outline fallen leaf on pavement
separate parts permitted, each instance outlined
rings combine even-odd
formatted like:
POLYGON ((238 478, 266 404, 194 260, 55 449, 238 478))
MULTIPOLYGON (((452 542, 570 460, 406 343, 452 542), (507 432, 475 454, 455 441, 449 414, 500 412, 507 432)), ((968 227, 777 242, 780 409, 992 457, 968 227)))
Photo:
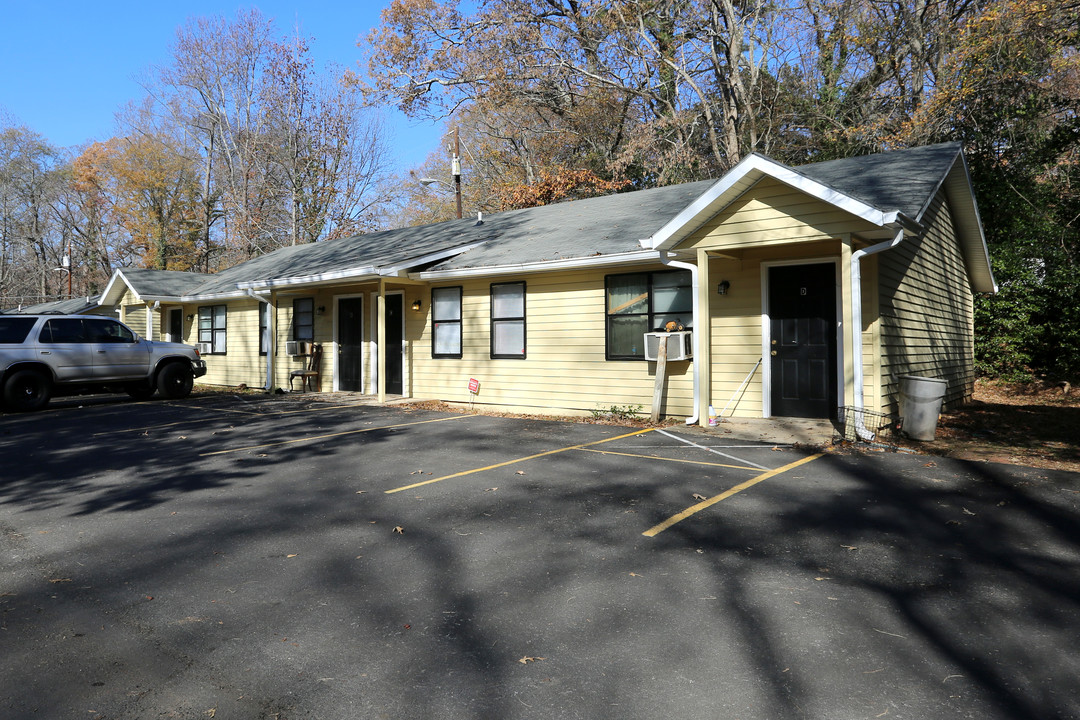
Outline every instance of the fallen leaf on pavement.
POLYGON ((546 659, 542 657, 534 657, 526 656, 517 661, 522 664, 527 664, 530 662, 534 662, 546 659))
POLYGON ((401 526, 396 526, 393 530, 393 532, 399 534, 403 534, 403 527, 401 526))
POLYGON ((692 494, 692 498, 697 500, 702 501, 709 499, 705 496, 697 493, 692 494))

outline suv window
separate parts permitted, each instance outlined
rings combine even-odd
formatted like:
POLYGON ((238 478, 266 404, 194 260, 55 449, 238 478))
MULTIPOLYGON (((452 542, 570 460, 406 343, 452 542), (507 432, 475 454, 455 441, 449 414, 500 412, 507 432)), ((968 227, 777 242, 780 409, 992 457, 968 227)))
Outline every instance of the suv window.
POLYGON ((38 340, 43 343, 79 343, 88 341, 84 333, 82 319, 59 318, 48 320, 43 327, 38 340))
POLYGON ((25 341, 26 338, 33 326, 37 322, 37 317, 12 317, 0 317, 0 344, 19 344, 25 341))
POLYGON ((88 336, 92 342, 101 343, 135 343, 134 333, 125 326, 113 320, 105 319, 92 319, 88 318, 84 320, 88 336))

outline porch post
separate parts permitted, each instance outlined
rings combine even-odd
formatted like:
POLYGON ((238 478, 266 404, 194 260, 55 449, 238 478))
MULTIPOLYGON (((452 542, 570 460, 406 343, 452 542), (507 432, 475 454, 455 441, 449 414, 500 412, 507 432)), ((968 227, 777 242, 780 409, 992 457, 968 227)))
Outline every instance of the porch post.
POLYGON ((384 403, 386 399, 386 338, 385 315, 385 293, 386 289, 385 280, 380 277, 379 281, 376 307, 377 323, 376 321, 378 351, 377 356, 377 399, 379 403, 384 403))
POLYGON ((699 340, 695 343, 697 356, 693 359, 699 370, 697 374, 699 379, 697 416, 699 426, 708 427, 708 408, 711 402, 711 377, 712 373, 711 356, 711 318, 710 295, 711 280, 708 251, 698 248, 696 262, 698 269, 698 296, 696 300, 700 309, 698 326, 693 329, 699 340))
POLYGON ((855 362, 862 363, 862 358, 854 358, 855 333, 861 333, 861 328, 854 328, 851 260, 853 249, 853 240, 850 234, 841 235, 840 250, 841 280, 840 284, 842 301, 841 306, 841 326, 844 330, 839 333, 841 339, 840 352, 843 359, 843 364, 841 380, 842 384, 842 404, 846 406, 854 405, 856 369, 855 362))
POLYGON ((266 386, 266 392, 273 392, 275 381, 275 368, 277 349, 277 296, 276 291, 271 291, 269 297, 266 310, 267 314, 267 337, 266 341, 267 351, 266 371, 267 375, 266 386))

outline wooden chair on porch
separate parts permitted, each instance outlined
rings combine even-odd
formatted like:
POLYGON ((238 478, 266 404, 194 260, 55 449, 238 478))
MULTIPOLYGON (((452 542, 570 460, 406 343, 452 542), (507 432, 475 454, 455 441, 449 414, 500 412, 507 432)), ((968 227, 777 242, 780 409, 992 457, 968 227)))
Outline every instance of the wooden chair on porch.
POLYGON ((312 344, 308 363, 305 369, 292 370, 289 377, 290 393, 293 389, 293 382, 294 378, 300 378, 302 383, 302 391, 307 392, 309 383, 313 392, 318 390, 320 374, 320 364, 322 352, 322 344, 312 344))

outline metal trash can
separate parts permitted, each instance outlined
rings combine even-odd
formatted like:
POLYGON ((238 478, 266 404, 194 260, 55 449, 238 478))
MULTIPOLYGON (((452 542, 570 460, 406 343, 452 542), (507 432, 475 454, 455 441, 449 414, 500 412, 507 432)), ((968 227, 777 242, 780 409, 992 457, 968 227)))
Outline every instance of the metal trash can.
POLYGON ((901 384, 900 388, 899 411, 903 420, 902 429, 911 439, 930 441, 935 439, 936 427, 947 385, 946 381, 937 379, 915 376, 900 376, 901 384))

